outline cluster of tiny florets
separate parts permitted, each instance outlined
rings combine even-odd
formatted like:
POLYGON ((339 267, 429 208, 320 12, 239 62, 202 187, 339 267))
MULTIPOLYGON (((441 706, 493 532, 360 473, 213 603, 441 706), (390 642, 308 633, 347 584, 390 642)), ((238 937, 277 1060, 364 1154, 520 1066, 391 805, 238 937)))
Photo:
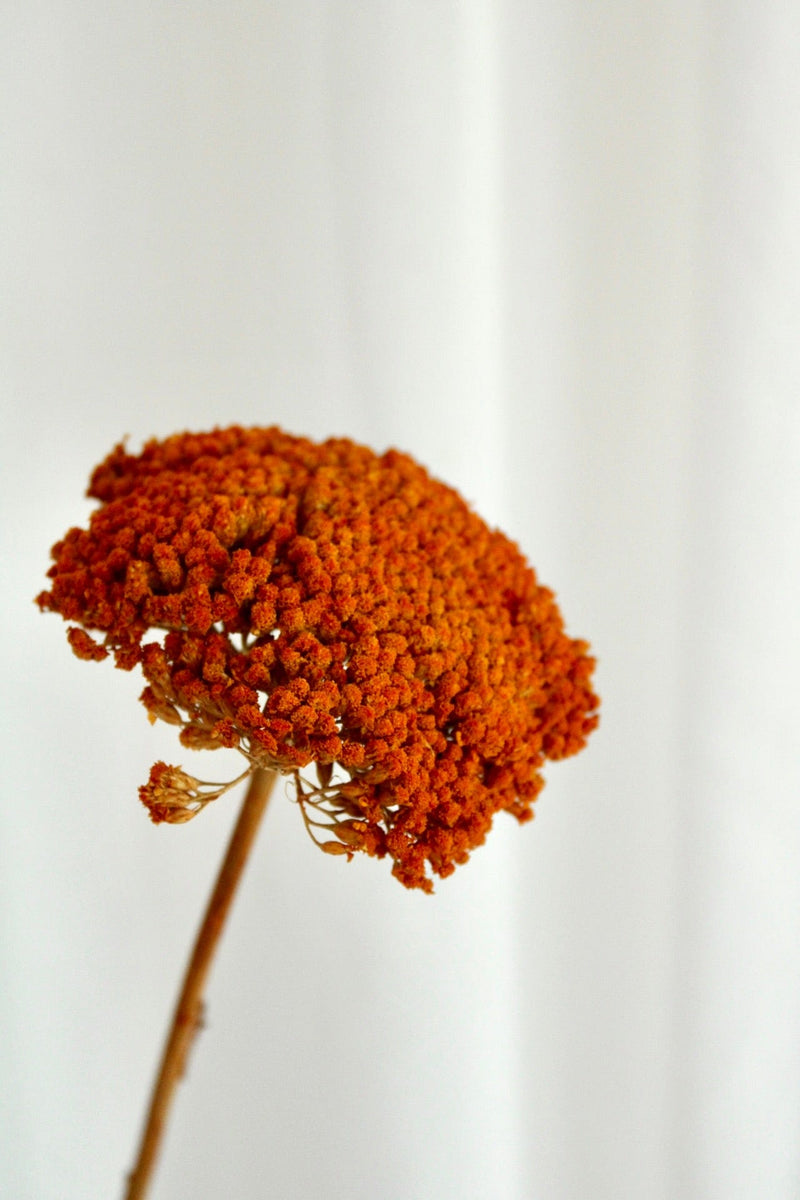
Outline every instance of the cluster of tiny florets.
MULTIPOLYGON (((119 667, 141 665, 147 684, 142 699, 150 715, 178 725, 183 745, 194 748, 237 747, 251 764, 290 774, 310 833, 329 831, 324 850, 350 855, 355 849, 394 860, 394 873, 405 885, 430 890, 427 868, 445 877, 484 839, 498 810, 526 821, 542 784, 542 762, 578 752, 597 721, 587 644, 567 637, 552 593, 540 585, 515 545, 483 522, 457 494, 399 451, 380 455, 342 438, 319 444, 277 430, 233 428, 148 442, 138 456, 119 445, 93 473, 88 494, 101 502, 86 530, 74 528, 54 547, 50 589, 37 602, 74 623, 68 638, 78 657, 100 660, 112 652, 119 667), (313 783, 302 771, 316 765, 313 783)), ((140 794, 155 820, 185 821, 215 795, 179 769, 158 763, 140 794)))

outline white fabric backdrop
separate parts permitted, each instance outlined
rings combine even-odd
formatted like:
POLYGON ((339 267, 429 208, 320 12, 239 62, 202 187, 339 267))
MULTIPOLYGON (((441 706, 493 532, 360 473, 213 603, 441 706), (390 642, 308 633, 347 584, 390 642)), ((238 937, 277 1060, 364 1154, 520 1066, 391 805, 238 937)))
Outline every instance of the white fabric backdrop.
POLYGON ((277 794, 242 887, 208 993, 208 1020, 177 1102, 153 1199, 562 1200, 793 1198, 800 1194, 800 915, 798 537, 800 510, 800 10, 787 3, 475 3, 79 5, 43 0, 3 10, 3 546, 4 782, 0 839, 0 1196, 38 1200, 120 1195, 174 991, 235 808, 225 803, 185 828, 152 828, 134 796, 155 758, 177 759, 173 731, 147 725, 135 678, 73 659, 60 622, 33 609, 53 541, 90 511, 82 496, 90 468, 119 440, 228 423, 276 424, 319 439, 332 433, 409 450, 513 536, 559 595, 571 632, 591 639, 598 655, 603 724, 583 756, 551 768, 532 828, 500 820, 486 845, 430 898, 403 891, 380 862, 341 863, 313 852, 294 808, 277 794))

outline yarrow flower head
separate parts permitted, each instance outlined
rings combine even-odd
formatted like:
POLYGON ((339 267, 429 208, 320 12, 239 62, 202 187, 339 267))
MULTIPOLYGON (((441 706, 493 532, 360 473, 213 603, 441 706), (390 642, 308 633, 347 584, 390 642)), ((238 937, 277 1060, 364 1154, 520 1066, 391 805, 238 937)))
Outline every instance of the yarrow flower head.
MULTIPOLYGON (((97 661, 111 655, 126 671, 140 663, 147 685, 141 697, 150 717, 179 725, 186 748, 236 747, 252 768, 264 767, 290 776, 308 830, 327 853, 388 856, 401 883, 431 891, 429 871, 447 877, 483 841, 498 810, 526 821, 541 787, 543 762, 577 753, 598 721, 587 643, 567 637, 552 592, 541 586, 516 546, 500 532, 490 530, 454 490, 433 479, 412 459, 392 449, 382 456, 342 438, 315 444, 278 430, 233 428, 148 442, 138 456, 119 445, 93 473, 88 494, 101 502, 86 529, 72 528, 54 548, 49 587, 37 603, 72 623, 67 635, 76 656, 97 661)), ((233 785, 204 785, 178 768, 157 762, 140 794, 154 821, 182 822, 233 785)))

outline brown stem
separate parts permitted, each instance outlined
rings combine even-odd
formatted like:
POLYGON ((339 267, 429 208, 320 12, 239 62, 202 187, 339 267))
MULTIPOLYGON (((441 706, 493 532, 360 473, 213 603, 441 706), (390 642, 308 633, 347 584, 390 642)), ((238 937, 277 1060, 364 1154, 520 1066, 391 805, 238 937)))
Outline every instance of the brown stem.
POLYGON ((237 886, 264 812, 276 774, 256 767, 253 773, 189 961, 156 1081, 152 1093, 136 1164, 129 1177, 125 1200, 144 1200, 158 1152, 174 1090, 185 1069, 189 1050, 202 1016, 202 994, 216 947, 237 886))

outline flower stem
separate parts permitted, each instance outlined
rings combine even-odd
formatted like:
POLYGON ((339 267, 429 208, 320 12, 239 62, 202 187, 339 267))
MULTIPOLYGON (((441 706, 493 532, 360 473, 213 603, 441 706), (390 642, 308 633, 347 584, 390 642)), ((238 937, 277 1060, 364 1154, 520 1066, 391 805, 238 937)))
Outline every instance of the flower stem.
POLYGON ((185 1070, 188 1054, 202 1015, 202 995, 211 964, 233 897, 255 837, 276 777, 274 772, 255 768, 192 951, 164 1050, 159 1072, 153 1088, 136 1164, 128 1179, 125 1200, 141 1200, 145 1197, 160 1145, 175 1087, 185 1070))

